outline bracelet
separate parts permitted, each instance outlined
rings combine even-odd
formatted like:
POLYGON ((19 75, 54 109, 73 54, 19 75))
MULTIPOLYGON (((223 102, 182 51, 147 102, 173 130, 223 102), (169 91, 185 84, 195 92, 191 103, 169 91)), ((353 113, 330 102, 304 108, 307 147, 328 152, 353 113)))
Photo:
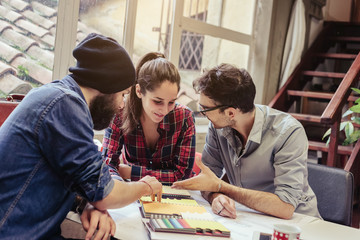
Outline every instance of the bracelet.
POLYGON ((148 185, 151 190, 151 194, 150 195, 154 194, 153 193, 153 190, 150 184, 145 181, 141 180, 137 182, 142 182, 148 185))
POLYGON ((222 186, 221 181, 220 181, 217 192, 220 192, 222 186))

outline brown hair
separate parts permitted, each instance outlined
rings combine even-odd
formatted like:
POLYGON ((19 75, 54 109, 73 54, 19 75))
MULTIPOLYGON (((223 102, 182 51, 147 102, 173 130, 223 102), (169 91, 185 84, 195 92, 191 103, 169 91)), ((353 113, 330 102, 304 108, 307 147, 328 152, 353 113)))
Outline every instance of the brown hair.
MULTIPOLYGON (((238 109, 245 113, 252 111, 254 108, 254 100, 256 92, 256 88, 250 75, 245 69, 240 69, 233 66, 229 64, 222 64, 218 66, 204 72, 199 78, 193 81, 193 87, 197 93, 201 93, 213 100, 217 103, 221 105, 230 106, 238 109)), ((221 112, 225 109, 220 109, 221 112)))
MULTIPOLYGON (((136 68, 136 75, 137 77, 135 83, 140 85, 140 90, 143 95, 145 95, 147 91, 153 91, 162 84, 166 80, 177 84, 179 91, 180 87, 180 76, 178 71, 174 65, 169 61, 165 57, 162 53, 150 52, 142 57, 139 62, 136 68)), ((121 127, 125 134, 127 134, 134 130, 139 123, 139 121, 143 108, 141 99, 136 95, 136 86, 132 86, 128 97, 126 101, 125 106, 122 117, 123 123, 121 127)))

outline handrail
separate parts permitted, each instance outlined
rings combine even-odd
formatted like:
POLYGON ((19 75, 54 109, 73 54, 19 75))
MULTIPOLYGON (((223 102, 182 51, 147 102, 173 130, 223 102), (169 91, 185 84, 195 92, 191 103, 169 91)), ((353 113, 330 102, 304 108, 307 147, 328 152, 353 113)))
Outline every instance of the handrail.
MULTIPOLYGON (((320 94, 316 98, 328 99, 330 100, 321 116, 315 116, 292 113, 297 119, 303 122, 308 122, 322 125, 327 127, 331 127, 330 142, 328 146, 327 157, 327 165, 335 167, 340 167, 337 162, 338 153, 343 155, 342 151, 338 152, 339 146, 339 131, 342 115, 342 110, 346 103, 354 101, 354 97, 349 97, 351 93, 351 87, 355 86, 355 83, 360 80, 360 54, 330 53, 327 52, 328 48, 334 43, 346 38, 339 36, 333 36, 338 34, 336 30, 339 25, 343 31, 348 26, 353 25, 352 23, 326 22, 322 30, 311 46, 306 52, 297 66, 289 77, 285 84, 279 90, 275 96, 268 105, 271 107, 287 112, 292 107, 294 102, 299 102, 299 97, 307 98, 312 97, 316 94, 302 91, 307 81, 306 76, 318 75, 319 77, 340 78, 342 80, 335 93, 330 96, 330 94, 320 94), (318 57, 322 57, 338 59, 354 59, 351 66, 346 73, 323 73, 311 70, 319 63, 318 57), (302 90, 301 94, 297 92, 302 90)), ((299 104, 294 106, 300 108, 301 105, 299 104)))
POLYGON ((337 157, 339 134, 339 129, 341 120, 342 110, 349 97, 351 93, 351 87, 354 86, 357 81, 359 81, 360 75, 360 53, 359 53, 344 77, 340 84, 323 113, 321 117, 321 123, 328 125, 331 125, 331 130, 329 148, 327 161, 327 165, 337 167, 337 157))
POLYGON ((351 87, 354 86, 355 82, 359 80, 360 74, 360 52, 346 74, 333 96, 329 103, 325 109, 321 117, 321 122, 325 124, 333 124, 335 120, 337 115, 341 114, 342 108, 345 104, 351 92, 351 87))

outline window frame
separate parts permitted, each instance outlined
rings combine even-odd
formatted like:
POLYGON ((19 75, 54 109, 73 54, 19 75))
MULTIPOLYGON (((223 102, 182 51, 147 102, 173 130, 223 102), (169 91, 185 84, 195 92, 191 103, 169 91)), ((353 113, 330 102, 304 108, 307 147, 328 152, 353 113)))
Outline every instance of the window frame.
MULTIPOLYGON (((217 26, 183 16, 184 2, 183 0, 173 0, 173 18, 171 23, 169 60, 174 63, 175 67, 179 65, 179 60, 181 36, 183 30, 189 31, 231 41, 249 46, 249 57, 250 59, 252 48, 251 49, 252 35, 239 32, 222 27, 217 26)), ((72 55, 72 51, 75 47, 79 14, 80 0, 59 0, 58 5, 58 14, 56 28, 53 75, 53 80, 61 78, 68 74, 68 69, 75 64, 75 60, 72 55)), ((122 44, 131 57, 133 52, 137 8, 138 0, 126 0, 126 17, 123 32, 124 30, 124 36, 122 44)))

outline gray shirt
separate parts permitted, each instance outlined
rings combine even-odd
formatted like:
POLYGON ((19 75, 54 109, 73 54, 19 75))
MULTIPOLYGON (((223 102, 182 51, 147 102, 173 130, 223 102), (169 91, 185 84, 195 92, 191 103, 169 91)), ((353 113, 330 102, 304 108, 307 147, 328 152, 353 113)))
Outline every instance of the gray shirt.
POLYGON ((317 207, 317 201, 314 193, 308 183, 307 159, 308 147, 308 140, 304 129, 300 123, 289 114, 261 105, 255 105, 255 120, 247 141, 244 148, 239 137, 235 134, 235 130, 229 127, 219 129, 215 129, 210 121, 206 142, 202 156, 202 161, 219 177, 221 176, 224 168, 231 184, 245 188, 273 193, 277 195, 281 200, 294 206, 296 212, 311 216, 320 217, 317 207))

